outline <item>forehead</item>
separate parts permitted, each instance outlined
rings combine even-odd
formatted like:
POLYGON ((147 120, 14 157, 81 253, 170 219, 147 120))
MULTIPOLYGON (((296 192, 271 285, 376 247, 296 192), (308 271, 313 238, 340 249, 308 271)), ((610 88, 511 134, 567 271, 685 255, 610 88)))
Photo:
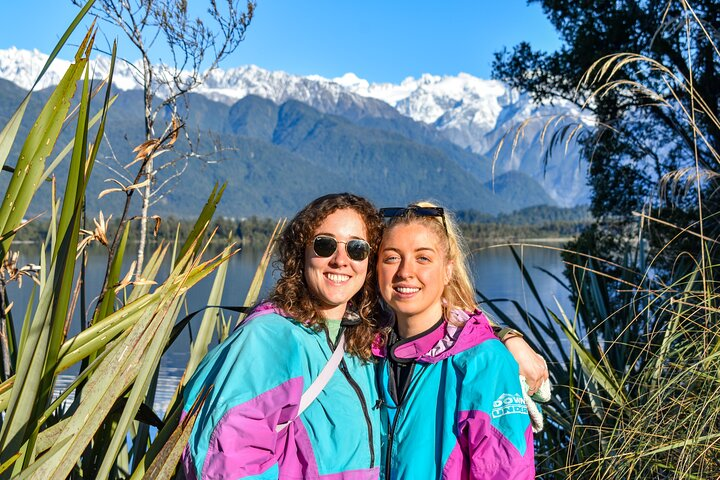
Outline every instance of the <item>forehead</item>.
POLYGON ((429 248, 437 251, 444 250, 445 244, 441 239, 435 228, 422 222, 411 222, 407 223, 396 223, 389 226, 384 233, 382 243, 382 248, 410 249, 429 248))
POLYGON ((314 232, 316 234, 328 234, 336 237, 359 238, 367 238, 367 230, 364 219, 358 212, 353 209, 339 209, 329 215, 322 220, 314 232))

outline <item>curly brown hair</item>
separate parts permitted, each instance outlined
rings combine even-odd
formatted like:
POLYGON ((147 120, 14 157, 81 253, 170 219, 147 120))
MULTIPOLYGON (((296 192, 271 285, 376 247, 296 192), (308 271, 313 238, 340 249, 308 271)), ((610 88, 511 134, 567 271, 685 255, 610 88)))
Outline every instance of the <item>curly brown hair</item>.
POLYGON ((298 321, 317 329, 325 327, 325 321, 319 312, 319 303, 310 293, 304 274, 305 250, 314 237, 314 232, 325 219, 337 210, 350 209, 358 213, 363 220, 367 233, 367 240, 371 247, 366 278, 363 287, 350 299, 360 318, 360 324, 346 328, 346 351, 367 361, 372 357, 371 346, 379 330, 375 321, 377 298, 376 266, 377 250, 381 239, 383 223, 376 208, 365 198, 349 193, 338 193, 319 197, 302 209, 290 222, 281 235, 278 244, 279 257, 277 261, 282 274, 269 295, 270 301, 298 321))

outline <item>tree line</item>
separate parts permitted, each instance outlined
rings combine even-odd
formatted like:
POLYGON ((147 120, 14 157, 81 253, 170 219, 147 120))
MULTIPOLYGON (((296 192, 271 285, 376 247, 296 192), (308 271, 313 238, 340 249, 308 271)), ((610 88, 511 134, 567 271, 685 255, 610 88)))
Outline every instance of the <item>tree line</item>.
MULTIPOLYGON (((533 206, 510 213, 491 215, 475 210, 461 210, 454 214, 470 247, 474 247, 530 239, 568 239, 577 237, 592 221, 587 205, 569 208, 550 206, 533 206)), ((265 247, 278 223, 278 219, 254 216, 239 219, 224 217, 213 219, 207 231, 214 232, 213 241, 217 243, 234 242, 244 247, 261 248, 265 247)), ((151 223, 149 239, 150 244, 177 239, 182 242, 186 239, 193 224, 189 220, 172 217, 160 218, 156 216, 157 220, 151 223)), ((18 232, 15 242, 20 243, 41 243, 47 241, 49 222, 38 219, 27 224, 18 232)), ((140 222, 130 221, 129 242, 140 237, 140 222)), ((111 231, 118 227, 115 218, 110 218, 107 222, 106 230, 111 231)), ((92 231, 95 226, 92 220, 85 220, 86 231, 92 231)))

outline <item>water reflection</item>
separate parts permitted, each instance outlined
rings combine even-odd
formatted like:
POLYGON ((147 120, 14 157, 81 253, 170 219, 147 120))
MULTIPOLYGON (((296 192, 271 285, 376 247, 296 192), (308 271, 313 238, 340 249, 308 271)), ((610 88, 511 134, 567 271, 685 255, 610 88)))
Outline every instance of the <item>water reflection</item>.
MULTIPOLYGON (((475 277, 476 288, 490 299, 511 299, 516 301, 524 308, 537 315, 541 315, 541 310, 531 293, 508 247, 478 249, 473 252, 470 265, 475 277)), ((541 297, 546 305, 555 305, 556 298, 568 312, 567 293, 563 286, 550 277, 545 271, 562 278, 563 266, 559 253, 556 249, 535 247, 517 247, 516 250, 530 272, 541 297)), ((159 384, 154 407, 157 412, 163 412, 172 396, 181 376, 189 354, 191 340, 189 334, 182 334, 162 359, 160 376, 162 380, 159 384)), ((223 296, 223 305, 242 305, 263 251, 255 249, 246 249, 230 259, 225 290, 223 296)), ((87 311, 91 313, 98 295, 105 269, 106 259, 104 252, 99 249, 91 249, 88 256, 86 290, 87 311)), ((14 306, 12 311, 16 330, 19 334, 33 283, 25 279, 21 289, 15 283, 8 286, 8 295, 14 306)), ((187 297, 186 312, 201 308, 206 304, 214 276, 210 276, 191 289, 187 297)), ((21 263, 38 262, 38 246, 21 246, 21 263)), ((264 279, 261 296, 267 293, 277 275, 275 268, 270 268, 264 279)), ((60 376, 56 389, 56 393, 69 384, 76 372, 70 371, 60 376)), ((504 311, 518 322, 523 318, 509 301, 504 311)), ((74 335, 80 330, 77 311, 68 335, 74 335)), ((169 266, 167 261, 158 278, 167 275, 169 266)), ((130 264, 129 260, 123 265, 122 276, 129 270, 130 264)), ((232 314, 233 321, 238 315, 232 314)))

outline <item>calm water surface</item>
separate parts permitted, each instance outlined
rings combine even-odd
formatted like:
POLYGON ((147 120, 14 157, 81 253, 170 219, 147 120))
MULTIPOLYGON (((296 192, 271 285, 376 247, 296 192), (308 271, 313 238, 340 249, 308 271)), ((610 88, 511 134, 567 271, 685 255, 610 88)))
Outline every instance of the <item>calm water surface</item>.
MULTIPOLYGON (((513 299, 532 313, 539 314, 540 310, 520 272, 508 247, 496 247, 474 251, 470 261, 477 289, 491 299, 513 299)), ((541 270, 547 271, 562 278, 563 266, 559 253, 551 248, 526 247, 517 249, 530 273, 545 304, 554 306, 556 298, 568 312, 569 306, 565 288, 541 270)), ((188 334, 183 334, 163 357, 160 369, 160 379, 154 408, 159 412, 163 412, 180 379, 189 355, 190 339, 188 334)), ((262 255, 262 250, 246 249, 230 259, 223 301, 224 305, 241 305, 262 255)), ((87 281, 86 305, 90 311, 94 306, 104 272, 106 260, 102 251, 92 250, 89 256, 86 275, 87 281)), ((18 334, 33 283, 25 280, 21 288, 11 284, 8 289, 10 300, 14 302, 13 313, 18 334)), ((214 274, 189 291, 187 298, 187 311, 193 311, 206 305, 214 274)), ((37 262, 37 247, 22 246, 20 263, 37 262)), ((60 376, 55 392, 60 391, 70 383, 74 376, 72 372, 60 376)), ((266 275, 263 285, 262 294, 267 293, 277 273, 271 268, 266 275)), ((510 303, 506 303, 506 312, 517 321, 522 321, 521 316, 510 303)), ((79 332, 79 321, 74 321, 70 330, 70 336, 79 332)), ((193 323, 196 328, 199 323, 201 315, 197 315, 193 323)), ((160 275, 167 275, 167 265, 160 275)), ((128 261, 123 274, 130 268, 128 261)), ((231 313, 233 319, 238 316, 231 313)))

